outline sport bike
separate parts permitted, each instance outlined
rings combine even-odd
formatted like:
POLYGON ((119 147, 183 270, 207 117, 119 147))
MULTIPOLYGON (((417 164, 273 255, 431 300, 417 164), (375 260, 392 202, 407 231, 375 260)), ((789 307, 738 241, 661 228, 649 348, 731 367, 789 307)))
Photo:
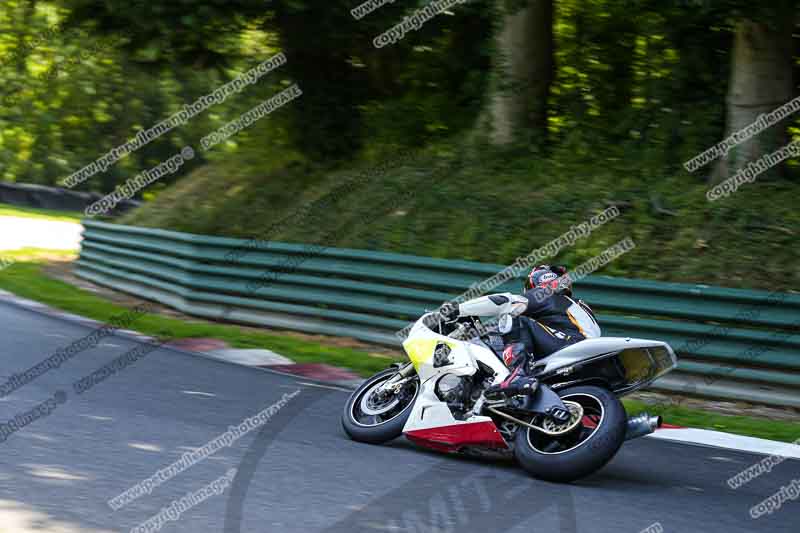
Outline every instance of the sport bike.
POLYGON ((497 328, 487 329, 476 317, 463 317, 451 323, 441 321, 439 313, 426 313, 415 323, 402 345, 411 362, 398 363, 366 380, 349 398, 344 408, 342 422, 345 432, 356 441, 377 444, 389 441, 403 435, 417 445, 440 451, 513 457, 533 476, 553 481, 567 482, 587 476, 604 466, 617 452, 624 441, 650 434, 661 425, 661 418, 644 414, 629 418, 619 398, 647 386, 677 366, 677 358, 671 347, 664 342, 632 338, 601 337, 579 341, 543 358, 530 362, 529 373, 537 378, 538 386, 528 393, 501 399, 486 399, 485 388, 503 381, 510 374, 502 358, 503 342, 497 328))

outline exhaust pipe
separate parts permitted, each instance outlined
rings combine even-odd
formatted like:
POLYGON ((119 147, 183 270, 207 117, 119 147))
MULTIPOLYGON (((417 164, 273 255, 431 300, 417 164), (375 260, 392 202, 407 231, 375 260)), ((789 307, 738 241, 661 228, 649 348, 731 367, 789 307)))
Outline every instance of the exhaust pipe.
POLYGON ((647 435, 652 433, 658 428, 662 426, 663 421, 661 416, 652 416, 647 413, 641 413, 640 415, 628 419, 627 430, 625 440, 629 440, 647 435))

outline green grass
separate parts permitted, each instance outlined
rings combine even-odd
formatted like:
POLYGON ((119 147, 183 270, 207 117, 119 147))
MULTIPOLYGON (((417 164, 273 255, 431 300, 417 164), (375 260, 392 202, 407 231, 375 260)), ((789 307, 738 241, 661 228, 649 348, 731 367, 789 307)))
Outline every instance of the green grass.
POLYGON ((393 154, 341 164, 334 170, 301 160, 268 160, 243 166, 237 157, 203 166, 163 192, 153 201, 125 215, 120 222, 202 234, 246 238, 265 235, 268 240, 397 252, 417 255, 508 264, 610 206, 618 205, 621 215, 548 260, 573 267, 601 253, 604 249, 630 235, 637 247, 601 269, 598 274, 732 287, 788 291, 800 286, 800 269, 786 267, 800 264, 800 212, 793 203, 800 194, 800 180, 763 180, 741 187, 734 195, 711 203, 706 200, 707 177, 664 167, 649 168, 632 153, 597 152, 590 149, 562 150, 544 158, 524 153, 511 154, 452 142, 437 144, 403 159, 393 154), (274 225, 363 171, 379 169, 361 186, 323 208, 309 210, 288 224, 274 225))
POLYGON ((724 432, 785 442, 793 442, 800 437, 800 423, 753 418, 751 417, 723 415, 711 412, 696 410, 668 404, 649 404, 640 401, 627 399, 623 402, 629 414, 634 415, 645 411, 653 415, 660 415, 669 424, 724 432))
POLYGON ((77 257, 77 252, 75 251, 57 249, 27 248, 12 250, 0 251, 0 256, 12 259, 16 261, 26 261, 40 264, 49 260, 70 260, 77 257))
POLYGON ((79 212, 60 211, 56 210, 22 207, 8 204, 0 203, 0 216, 12 216, 16 217, 40 219, 55 221, 74 222, 78 222, 83 218, 83 214, 79 212))
MULTIPOLYGON (((284 335, 266 333, 240 327, 196 320, 187 321, 145 313, 130 327, 145 334, 178 339, 204 337, 222 339, 235 348, 267 348, 299 362, 321 362, 351 369, 362 376, 368 376, 387 367, 390 360, 384 357, 372 357, 368 352, 339 346, 332 346, 284 335)), ((0 288, 24 297, 67 311, 105 322, 114 316, 125 312, 126 308, 112 303, 91 293, 47 276, 42 270, 44 260, 63 260, 75 257, 71 252, 27 249, 0 254, 0 258, 16 261, 0 272, 0 288)), ((670 405, 649 405, 635 400, 624 400, 630 415, 645 411, 663 416, 669 423, 689 427, 704 428, 786 442, 791 442, 800 437, 800 424, 794 423, 719 414, 670 405)))
MULTIPOLYGON (((205 337, 216 338, 224 341, 236 348, 264 348, 272 350, 300 363, 322 362, 351 369, 363 376, 368 376, 387 367, 391 360, 384 357, 373 357, 367 352, 345 347, 335 347, 288 336, 260 332, 238 326, 202 321, 185 321, 153 314, 144 314, 130 327, 144 334, 177 339, 205 337)), ((26 298, 38 301, 63 310, 105 322, 114 316, 125 312, 126 308, 112 303, 91 293, 45 275, 42 271, 41 258, 60 259, 70 258, 70 254, 62 252, 39 252, 32 249, 0 254, 0 256, 17 261, 0 272, 0 288, 26 298)))

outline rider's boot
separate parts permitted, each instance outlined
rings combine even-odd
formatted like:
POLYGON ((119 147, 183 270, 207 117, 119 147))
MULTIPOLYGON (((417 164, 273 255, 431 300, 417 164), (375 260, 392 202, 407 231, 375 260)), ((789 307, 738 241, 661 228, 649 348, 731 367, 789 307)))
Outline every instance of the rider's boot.
POLYGON ((512 369, 511 373, 503 382, 489 387, 485 390, 484 394, 487 399, 495 399, 508 398, 518 395, 530 395, 534 394, 538 385, 538 380, 531 376, 527 375, 528 359, 529 355, 526 346, 522 343, 509 344, 504 350, 503 357, 506 366, 512 369))
POLYGON ((518 395, 531 395, 535 393, 538 385, 538 379, 524 375, 521 366, 514 369, 510 375, 501 383, 488 387, 485 391, 485 397, 488 399, 498 399, 507 398, 518 395))

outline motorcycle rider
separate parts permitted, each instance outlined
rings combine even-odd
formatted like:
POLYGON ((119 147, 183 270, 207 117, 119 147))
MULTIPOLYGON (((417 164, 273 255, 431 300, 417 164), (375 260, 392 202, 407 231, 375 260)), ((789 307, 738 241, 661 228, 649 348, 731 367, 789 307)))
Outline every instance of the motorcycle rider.
POLYGON ((504 362, 512 371, 502 383, 491 386, 484 392, 487 398, 534 393, 538 381, 529 375, 533 361, 551 354, 567 346, 588 338, 599 337, 601 331, 592 311, 583 301, 572 299, 571 279, 564 266, 541 265, 532 269, 524 283, 524 295, 501 293, 481 297, 456 305, 444 304, 440 312, 446 321, 451 321, 461 316, 494 316, 501 317, 501 329, 505 346, 503 357, 504 362), (504 314, 511 324, 502 328, 504 314))

